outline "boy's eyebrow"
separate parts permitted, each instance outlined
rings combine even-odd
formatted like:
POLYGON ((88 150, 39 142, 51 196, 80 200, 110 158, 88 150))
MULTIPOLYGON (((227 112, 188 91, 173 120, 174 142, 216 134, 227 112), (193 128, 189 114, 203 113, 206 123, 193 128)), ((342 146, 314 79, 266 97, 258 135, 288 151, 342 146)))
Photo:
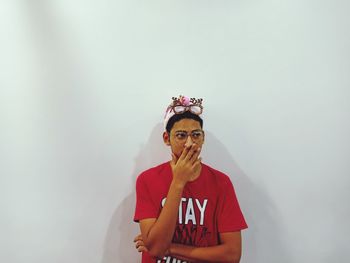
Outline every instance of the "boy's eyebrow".
MULTIPOLYGON (((187 133, 187 131, 185 130, 179 130, 175 131, 175 133, 179 132, 183 132, 187 133)), ((196 129, 191 131, 189 132, 192 132, 203 131, 200 129, 196 129)))

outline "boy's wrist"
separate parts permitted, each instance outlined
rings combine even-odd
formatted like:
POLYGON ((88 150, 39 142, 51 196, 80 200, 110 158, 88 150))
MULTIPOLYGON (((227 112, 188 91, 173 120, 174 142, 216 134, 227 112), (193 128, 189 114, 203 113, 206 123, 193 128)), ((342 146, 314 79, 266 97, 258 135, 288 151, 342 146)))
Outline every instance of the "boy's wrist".
POLYGON ((177 189, 182 190, 185 186, 186 184, 187 183, 182 180, 176 179, 178 178, 173 178, 172 183, 173 186, 177 189))

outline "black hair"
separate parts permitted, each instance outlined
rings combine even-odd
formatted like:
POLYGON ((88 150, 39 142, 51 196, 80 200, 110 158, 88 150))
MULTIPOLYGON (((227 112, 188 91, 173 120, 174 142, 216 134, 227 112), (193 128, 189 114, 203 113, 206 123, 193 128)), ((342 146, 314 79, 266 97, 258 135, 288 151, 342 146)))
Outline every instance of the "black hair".
POLYGON ((168 122, 166 126, 166 130, 169 134, 171 130, 175 123, 183 119, 192 119, 199 122, 202 129, 203 127, 203 120, 197 115, 189 111, 185 111, 184 113, 176 114, 171 117, 168 122))

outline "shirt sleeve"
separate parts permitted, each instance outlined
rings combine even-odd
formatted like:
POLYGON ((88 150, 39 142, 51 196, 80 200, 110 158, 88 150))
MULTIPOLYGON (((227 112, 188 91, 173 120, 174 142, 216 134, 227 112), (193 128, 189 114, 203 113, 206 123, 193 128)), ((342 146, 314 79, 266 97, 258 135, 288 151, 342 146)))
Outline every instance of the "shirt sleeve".
POLYGON ((158 209, 156 205, 154 203, 151 196, 150 191, 147 186, 145 179, 144 174, 142 174, 137 178, 136 185, 136 205, 134 217, 134 221, 137 222, 140 220, 148 218, 157 218, 158 216, 158 209))
POLYGON ((227 177, 223 185, 223 189, 221 197, 219 200, 218 228, 219 233, 226 232, 231 232, 238 231, 244 229, 248 227, 245 220, 239 205, 235 192, 234 188, 230 179, 227 177))

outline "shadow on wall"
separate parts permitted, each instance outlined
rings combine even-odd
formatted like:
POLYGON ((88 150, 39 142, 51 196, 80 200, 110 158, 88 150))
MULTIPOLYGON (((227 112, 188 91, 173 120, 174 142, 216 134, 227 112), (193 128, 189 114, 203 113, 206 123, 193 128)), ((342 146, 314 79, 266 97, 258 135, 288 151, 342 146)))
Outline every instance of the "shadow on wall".
MULTIPOLYGON (((233 183, 243 212, 249 227, 248 229, 243 231, 243 248, 242 263, 250 263, 281 262, 288 263, 293 261, 285 243, 284 234, 287 232, 284 226, 282 218, 272 200, 263 188, 253 184, 235 162, 229 152, 221 142, 214 137, 212 133, 206 131, 206 141, 202 151, 203 162, 229 175, 233 183)), ((138 224, 134 223, 133 219, 135 204, 135 189, 133 188, 128 196, 124 199, 116 210, 111 220, 107 233, 104 246, 104 251, 102 263, 132 263, 141 262, 141 256, 134 247, 133 239, 139 232, 138 224)), ((158 124, 153 130, 147 144, 143 147, 138 155, 135 159, 135 168, 133 174, 133 186, 138 175, 142 171, 170 159, 170 150, 164 146, 161 139, 162 129, 162 125, 158 124)))
POLYGON ((248 225, 248 229, 242 231, 243 246, 242 263, 277 263, 282 262, 286 263, 293 262, 292 256, 288 250, 286 237, 287 233, 287 229, 284 225, 282 217, 267 191, 263 186, 255 185, 249 178, 240 168, 223 143, 222 143, 210 132, 206 131, 206 140, 202 156, 204 162, 221 171, 228 175, 233 183, 241 208, 248 225))
POLYGON ((139 228, 138 224, 133 222, 134 211, 136 202, 135 184, 137 177, 142 171, 166 161, 170 159, 170 151, 163 143, 162 137, 163 129, 163 125, 160 123, 153 128, 153 129, 146 145, 141 146, 140 152, 135 159, 135 166, 132 175, 133 188, 130 190, 130 194, 125 197, 114 213, 107 231, 107 235, 105 241, 102 263, 132 263, 141 262, 141 255, 136 250, 134 246, 133 239, 139 232, 139 228))

